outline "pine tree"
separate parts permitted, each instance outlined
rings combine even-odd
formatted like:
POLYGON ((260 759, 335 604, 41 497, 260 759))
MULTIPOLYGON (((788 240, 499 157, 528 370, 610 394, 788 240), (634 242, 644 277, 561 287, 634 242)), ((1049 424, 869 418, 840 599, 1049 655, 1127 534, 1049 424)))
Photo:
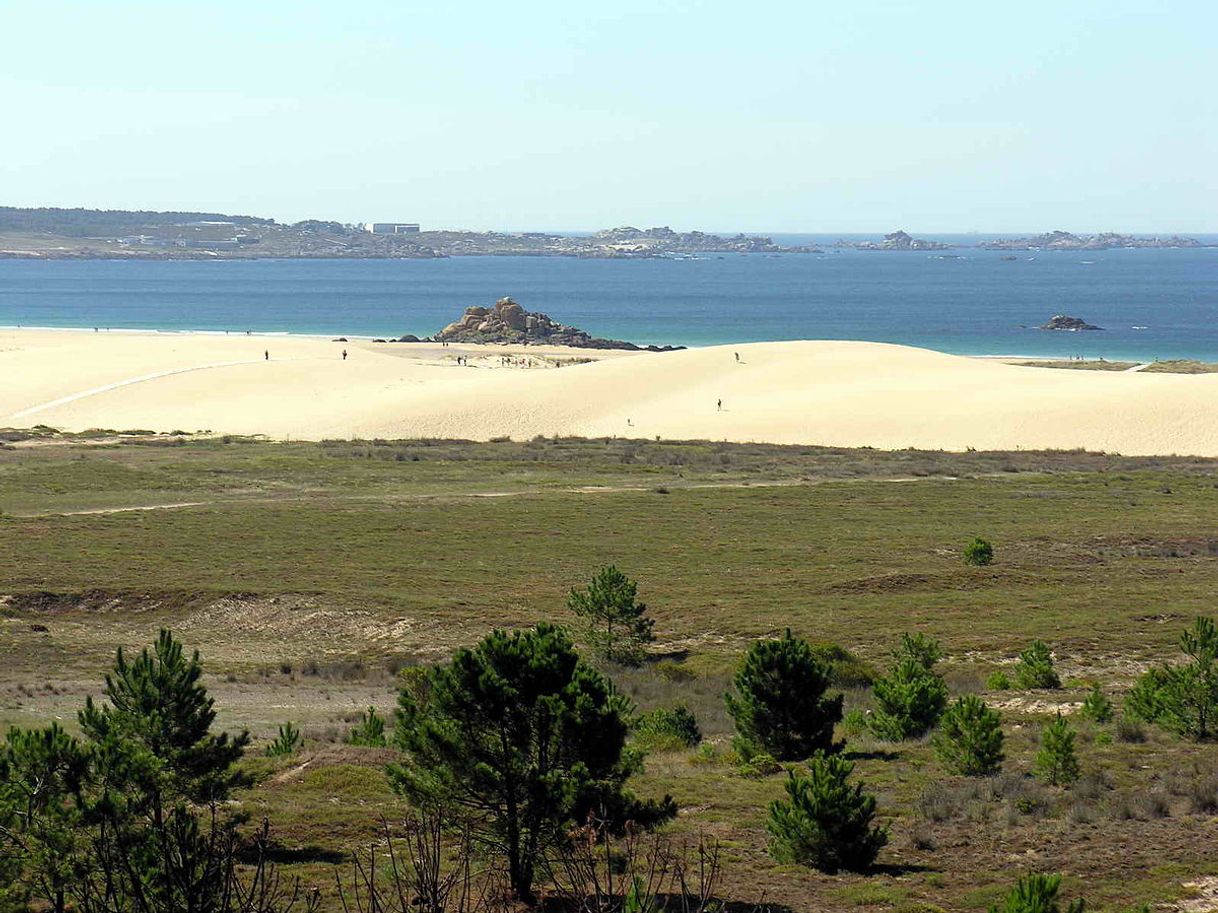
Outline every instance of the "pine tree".
POLYGON ((639 768, 641 757, 625 748, 632 707, 601 674, 582 662, 564 631, 543 623, 532 630, 514 632, 494 631, 475 648, 460 650, 449 664, 427 670, 425 683, 415 682, 401 690, 393 742, 405 753, 405 760, 388 768, 392 786, 417 804, 468 813, 470 826, 481 843, 507 857, 509 882, 517 899, 532 900, 535 871, 543 853, 592 812, 616 822, 654 823, 676 814, 672 801, 640 803, 624 790, 624 780, 639 768))
POLYGON ((789 628, 781 639, 754 642, 734 677, 734 692, 725 696, 726 707, 735 722, 739 737, 780 760, 794 760, 806 758, 818 751, 833 752, 841 749, 841 744, 833 742, 834 727, 842 719, 842 694, 826 697, 831 678, 830 666, 817 659, 809 643, 793 636, 789 628))
POLYGON ((840 870, 861 871, 872 865, 879 851, 887 842, 887 830, 873 825, 876 803, 873 796, 864 793, 862 783, 851 785, 847 781, 855 766, 841 757, 818 752, 809 762, 807 776, 791 771, 785 786, 788 798, 770 803, 768 823, 771 853, 777 861, 808 866, 832 873, 840 870))
MULTIPOLYGON (((1020 878, 1012 890, 1008 893, 1002 906, 995 905, 990 908, 990 913, 1060 913, 1058 894, 1062 878, 1060 874, 1049 875, 1041 874, 1032 874, 1020 878)), ((1085 913, 1085 900, 1077 899, 1067 906, 1066 913, 1085 913)))
POLYGON ((1021 689, 1057 689, 1061 687, 1060 679, 1054 667, 1050 648, 1042 641, 1036 640, 1020 654, 1020 659, 1014 669, 1014 680, 1021 689))
POLYGON ((1218 734, 1218 629, 1211 618, 1198 617, 1191 629, 1185 631, 1181 639, 1181 650, 1191 659, 1188 663, 1164 666, 1148 670, 1139 680, 1126 698, 1126 710, 1134 717, 1161 725, 1170 730, 1197 740, 1209 739, 1218 734))
POLYGON ((1065 718, 1059 713, 1054 721, 1047 725, 1042 732, 1039 750, 1034 761, 1034 771, 1038 777, 1051 785, 1067 787, 1079 779, 1080 770, 1074 746, 1075 735, 1065 718))
POLYGON ((204 804, 226 800, 232 789, 249 784, 249 776, 233 769, 250 741, 246 731, 231 739, 227 733, 213 734, 210 729, 215 719, 214 703, 199 680, 203 671, 197 650, 187 661, 181 644, 163 629, 152 649, 146 648, 130 663, 119 648, 112 673, 106 675, 104 693, 107 703, 98 706, 90 696, 78 718, 84 735, 97 746, 108 746, 102 757, 124 756, 123 775, 136 775, 141 782, 131 783, 147 795, 204 804))
POLYGON ((987 776, 999 772, 1004 758, 1003 750, 1004 738, 999 715, 973 694, 958 699, 943 716, 940 727, 933 740, 936 753, 946 768, 952 772, 968 776, 987 776))
POLYGON ((61 913, 68 907, 67 890, 79 880, 82 865, 81 844, 83 837, 82 790, 87 774, 87 758, 80 744, 55 723, 46 729, 32 730, 11 729, 0 746, 0 909, 28 909, 34 897, 50 904, 53 913, 61 913))
POLYGON ((877 707, 867 723, 876 737, 891 741, 900 741, 921 736, 935 726, 946 707, 948 692, 944 679, 933 670, 941 656, 941 647, 936 640, 920 635, 903 634, 899 648, 893 651, 894 664, 888 676, 876 680, 873 691, 877 707))
POLYGON ((1085 699, 1080 709, 1080 715, 1084 718, 1097 723, 1108 723, 1113 717, 1113 704, 1107 697, 1098 683, 1096 683, 1085 699))
POLYGON ((299 729, 289 720, 278 727, 278 735, 266 749, 266 756, 271 757, 284 757, 293 755, 300 748, 301 736, 299 729))
POLYGON ((937 639, 921 633, 906 633, 902 634, 898 647, 892 653, 894 661, 898 663, 907 659, 912 659, 927 671, 931 671, 943 657, 942 646, 937 639))
POLYGON ((571 590, 568 599, 568 608, 585 621, 587 641, 594 651, 604 659, 627 666, 638 666, 646 656, 646 645, 654 639, 652 634, 653 620, 646 617, 647 605, 637 601, 637 584, 614 566, 601 567, 586 588, 571 590))
MULTIPOLYGON (((181 910, 221 910, 229 885, 227 878, 234 860, 231 851, 237 819, 223 813, 221 806, 235 788, 249 784, 249 775, 233 768, 250 740, 245 731, 234 738, 210 731, 215 719, 213 702, 200 682, 202 668, 197 651, 188 661, 180 644, 164 629, 154 645, 129 662, 120 648, 111 674, 106 676, 104 705, 88 700, 78 719, 86 737, 91 764, 88 815, 95 826, 91 847, 110 909, 137 909, 152 913, 174 913, 181 910)), ((80 886, 86 892, 100 889, 91 878, 80 886)))
POLYGON ((368 747, 384 747, 387 743, 385 732, 385 721, 376 711, 374 707, 369 706, 366 712, 360 716, 359 720, 349 733, 346 739, 346 744, 368 747))

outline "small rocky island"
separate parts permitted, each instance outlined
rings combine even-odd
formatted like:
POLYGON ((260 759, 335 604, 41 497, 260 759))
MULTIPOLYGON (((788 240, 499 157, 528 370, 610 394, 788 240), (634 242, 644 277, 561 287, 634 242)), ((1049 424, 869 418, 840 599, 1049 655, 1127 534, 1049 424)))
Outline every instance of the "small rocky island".
POLYGON ((1106 232, 1093 235, 1077 235, 1063 230, 1056 230, 1030 237, 984 241, 977 245, 983 249, 1000 250, 1076 250, 1091 251, 1115 249, 1134 249, 1195 248, 1203 246, 1195 239, 1176 236, 1147 238, 1142 238, 1110 232, 1106 232))
POLYGON ((631 342, 594 337, 583 330, 557 322, 544 313, 527 311, 510 297, 498 299, 493 308, 477 306, 468 307, 461 318, 447 326, 434 336, 434 341, 482 344, 540 344, 592 349, 618 349, 636 351, 673 351, 685 348, 684 346, 640 346, 631 342))
POLYGON ((1066 315, 1055 315, 1037 329, 1047 330, 1070 331, 1099 331, 1104 328, 1087 323, 1080 318, 1066 315))
POLYGON ((914 238, 903 230, 899 230, 885 235, 881 241, 865 241, 859 242, 839 241, 837 247, 847 247, 860 250, 896 251, 942 251, 951 249, 951 245, 925 239, 914 238))

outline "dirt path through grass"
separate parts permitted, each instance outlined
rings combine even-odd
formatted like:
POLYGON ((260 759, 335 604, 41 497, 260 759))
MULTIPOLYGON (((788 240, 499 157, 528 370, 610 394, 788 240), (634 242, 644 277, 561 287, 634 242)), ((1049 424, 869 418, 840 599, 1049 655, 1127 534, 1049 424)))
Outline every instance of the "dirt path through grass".
MULTIPOLYGON (((413 494, 397 494, 375 498, 365 495, 331 496, 332 500, 355 502, 374 500, 402 502, 464 498, 507 498, 548 493, 580 494, 585 495, 645 492, 651 490, 663 495, 671 490, 735 489, 814 486, 828 482, 853 482, 874 481, 892 483, 907 483, 929 481, 957 481, 957 477, 943 476, 905 477, 855 479, 795 479, 723 482, 663 483, 652 487, 635 485, 591 485, 554 489, 527 488, 481 492, 454 490, 413 494)), ((285 497, 266 498, 234 497, 151 504, 9 514, 18 519, 120 514, 131 512, 174 510, 234 503, 281 503, 294 500, 306 501, 315 499, 312 495, 290 495, 285 497)))

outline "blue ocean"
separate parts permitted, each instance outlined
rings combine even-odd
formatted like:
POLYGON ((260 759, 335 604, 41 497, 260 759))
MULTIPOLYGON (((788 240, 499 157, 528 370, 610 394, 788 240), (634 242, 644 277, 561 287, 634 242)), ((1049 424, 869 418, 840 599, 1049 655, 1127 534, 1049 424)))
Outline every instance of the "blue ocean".
MULTIPOLYGON (((433 260, 75 261, 0 260, 0 326, 95 327, 370 336, 429 335, 457 317, 467 305, 489 305, 502 295, 597 335, 644 343, 698 345, 796 339, 853 339, 907 344, 962 354, 1077 355, 1115 359, 1194 358, 1218 361, 1218 248, 1005 253, 962 246, 944 254, 921 252, 874 252, 832 248, 836 236, 774 236, 782 244, 823 244, 824 254, 707 254, 691 260, 606 260, 521 257, 469 257, 433 260), (1032 329, 1056 313, 1075 315, 1104 328, 1104 332, 1060 333, 1032 329)), ((978 237, 947 239, 975 245, 978 237)), ((1218 243, 1218 236, 1198 236, 1204 243, 1218 243)))

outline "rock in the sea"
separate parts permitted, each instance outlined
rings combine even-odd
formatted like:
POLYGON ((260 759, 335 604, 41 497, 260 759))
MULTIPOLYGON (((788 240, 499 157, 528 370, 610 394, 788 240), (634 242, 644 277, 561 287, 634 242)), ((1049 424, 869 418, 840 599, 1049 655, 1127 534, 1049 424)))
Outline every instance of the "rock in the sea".
POLYGON ((1088 323, 1080 318, 1066 315, 1054 315, 1049 321, 1039 327, 1039 329, 1048 330, 1081 331, 1096 331, 1104 329, 1088 323))
POLYGON ((1093 251, 1123 248, 1197 248, 1203 246, 1197 239, 1176 236, 1164 237, 1142 238, 1110 232, 1104 232, 1094 235, 1078 235, 1062 230, 1056 230, 1029 237, 982 241, 978 246, 982 248, 1001 250, 1076 250, 1093 251))
POLYGON ((915 238, 901 229, 885 235, 882 241, 877 242, 871 241, 856 242, 840 241, 838 246, 852 247, 862 250, 929 251, 938 251, 949 250, 951 246, 940 242, 915 238))
POLYGON ((685 348, 681 346, 639 346, 629 342, 593 337, 585 331, 555 321, 544 313, 527 311, 510 297, 505 297, 496 302, 494 309, 477 306, 467 308, 461 318, 447 326, 433 337, 437 341, 473 343, 549 344, 584 348, 667 351, 685 348))

